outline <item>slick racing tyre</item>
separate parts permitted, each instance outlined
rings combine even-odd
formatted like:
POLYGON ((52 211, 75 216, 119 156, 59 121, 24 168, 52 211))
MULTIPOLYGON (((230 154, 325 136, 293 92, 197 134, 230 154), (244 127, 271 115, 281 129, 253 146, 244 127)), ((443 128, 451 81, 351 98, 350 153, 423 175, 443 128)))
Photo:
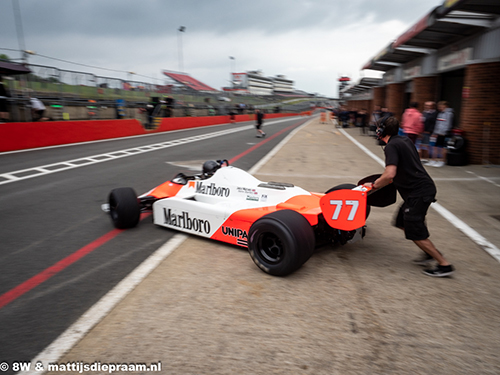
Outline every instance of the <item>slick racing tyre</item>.
POLYGON ((251 256, 256 265, 262 270, 267 273, 276 276, 285 276, 295 271, 303 265, 311 256, 314 250, 315 244, 315 238, 313 230, 308 221, 300 214, 291 210, 280 210, 264 216, 257 220, 251 227, 249 233, 249 242, 248 249, 251 256))
POLYGON ((119 229, 126 229, 135 227, 138 223, 140 218, 140 205, 135 192, 132 188, 129 188, 119 188, 115 189, 110 192, 108 201, 109 205, 109 210, 114 226, 119 229))
MULTIPOLYGON (((325 194, 327 194, 333 191, 345 189, 349 189, 350 190, 356 187, 357 185, 347 183, 345 184, 341 184, 331 188, 327 191, 326 192, 325 194)), ((367 220, 370 213, 371 208, 368 204, 366 207, 366 218, 367 220)))

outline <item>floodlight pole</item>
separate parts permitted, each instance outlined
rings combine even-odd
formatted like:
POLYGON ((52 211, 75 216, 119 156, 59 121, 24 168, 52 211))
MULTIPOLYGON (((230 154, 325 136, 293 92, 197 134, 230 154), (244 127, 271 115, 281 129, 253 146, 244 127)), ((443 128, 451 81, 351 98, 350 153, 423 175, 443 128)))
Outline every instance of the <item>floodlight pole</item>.
POLYGON ((183 72, 183 65, 182 46, 182 33, 186 31, 184 30, 187 29, 183 26, 180 26, 178 30, 178 45, 179 63, 179 71, 182 72, 183 72))
POLYGON ((231 56, 229 56, 230 61, 231 59, 230 66, 230 82, 233 82, 233 77, 231 73, 235 73, 235 57, 231 56))

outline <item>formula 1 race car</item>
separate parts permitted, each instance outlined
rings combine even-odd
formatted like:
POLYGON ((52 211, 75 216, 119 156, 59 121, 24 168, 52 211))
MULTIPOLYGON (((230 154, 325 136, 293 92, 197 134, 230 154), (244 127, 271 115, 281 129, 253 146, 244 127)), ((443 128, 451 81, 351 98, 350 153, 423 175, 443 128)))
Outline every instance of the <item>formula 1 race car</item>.
POLYGON ((105 210, 109 211, 114 227, 122 229, 135 227, 140 219, 141 212, 153 212, 153 222, 161 226, 247 248, 255 264, 266 273, 278 276, 290 274, 302 266, 311 256, 316 246, 330 242, 343 244, 363 237, 365 233, 365 223, 371 206, 384 207, 396 201, 396 191, 393 184, 375 191, 362 185, 366 182, 373 182, 379 175, 370 176, 360 181, 358 185, 346 184, 335 186, 324 194, 312 193, 288 183, 262 182, 247 172, 229 165, 227 160, 205 161, 201 173, 189 176, 182 173, 144 194, 137 196, 132 188, 118 188, 111 191, 105 210))

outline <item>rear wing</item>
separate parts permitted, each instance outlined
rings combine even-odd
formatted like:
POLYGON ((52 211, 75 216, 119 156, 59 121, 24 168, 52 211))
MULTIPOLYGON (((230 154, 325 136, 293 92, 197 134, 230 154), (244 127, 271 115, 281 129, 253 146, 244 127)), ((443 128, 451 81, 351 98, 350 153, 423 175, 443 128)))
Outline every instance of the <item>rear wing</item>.
POLYGON ((371 189, 362 185, 367 182, 374 182, 381 175, 373 175, 365 178, 358 182, 358 186, 351 190, 347 189, 335 190, 323 196, 320 200, 320 206, 326 221, 333 228, 346 231, 354 230, 362 227, 366 224, 367 210, 367 206, 385 207, 396 202, 396 188, 392 183, 380 189, 371 189))
POLYGON ((351 190, 347 189, 335 190, 323 196, 320 200, 320 206, 325 219, 330 227, 337 229, 347 231, 355 230, 364 226, 366 221, 367 196, 370 189, 362 186, 359 186, 351 190))

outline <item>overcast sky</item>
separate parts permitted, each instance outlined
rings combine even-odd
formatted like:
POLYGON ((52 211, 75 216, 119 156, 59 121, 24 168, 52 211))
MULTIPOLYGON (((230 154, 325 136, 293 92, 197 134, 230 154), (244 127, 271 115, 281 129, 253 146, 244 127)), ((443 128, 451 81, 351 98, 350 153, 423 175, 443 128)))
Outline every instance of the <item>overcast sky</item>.
MULTIPOLYGON (((19 52, 1 49, 19 49, 13 2, 18 2, 21 16, 25 48, 46 56, 99 67, 133 72, 163 81, 162 70, 180 71, 178 27, 185 26, 185 32, 181 34, 183 71, 217 89, 229 84, 230 72, 234 66, 236 71, 261 70, 267 76, 282 74, 293 80, 295 88, 337 97, 337 79, 345 74, 356 80, 362 75, 373 76, 373 72, 361 72, 362 66, 370 59, 435 7, 443 4, 441 0, 208 0, 0 0, 0 51, 12 58, 20 58, 19 52)), ((72 70, 92 72, 98 75, 127 79, 127 73, 105 71, 67 64, 38 56, 30 56, 29 61, 34 64, 47 65, 72 70)))

